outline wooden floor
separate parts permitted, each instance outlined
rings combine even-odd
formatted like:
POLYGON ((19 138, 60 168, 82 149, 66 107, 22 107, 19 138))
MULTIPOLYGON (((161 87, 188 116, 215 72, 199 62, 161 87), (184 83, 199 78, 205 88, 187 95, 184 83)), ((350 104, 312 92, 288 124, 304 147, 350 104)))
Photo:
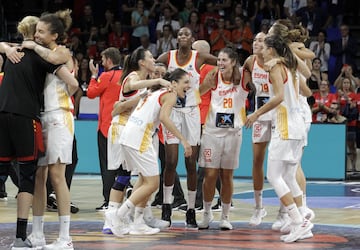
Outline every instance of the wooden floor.
MULTIPOLYGON (((235 207, 231 212, 230 217, 235 229, 227 232, 218 230, 216 220, 219 219, 220 213, 215 213, 215 221, 211 224, 210 229, 193 232, 185 230, 184 226, 185 214, 179 211, 173 211, 174 226, 170 229, 150 237, 142 237, 127 236, 121 239, 101 233, 103 222, 103 214, 95 211, 95 207, 99 206, 102 202, 100 176, 74 176, 71 190, 72 200, 80 209, 79 213, 72 215, 71 235, 76 249, 164 249, 169 248, 173 250, 180 249, 315 249, 360 249, 360 182, 309 182, 307 188, 308 206, 314 210, 316 214, 314 222, 315 226, 313 230, 314 238, 291 244, 282 243, 279 239, 280 233, 271 231, 271 224, 275 219, 278 209, 278 201, 274 192, 269 184, 265 184, 264 199, 264 204, 268 213, 261 225, 255 228, 248 226, 248 221, 252 214, 253 202, 252 184, 250 180, 244 180, 236 179, 234 187, 234 203, 235 207)), ((9 196, 7 201, 0 201, 0 249, 8 249, 14 238, 16 215, 16 189, 9 180, 6 186, 9 196)), ((58 229, 56 212, 46 212, 45 219, 45 228, 47 241, 51 241, 56 238, 58 229)), ((160 217, 161 209, 153 208, 154 215, 160 217)), ((197 221, 201 220, 201 213, 197 213, 197 221)))

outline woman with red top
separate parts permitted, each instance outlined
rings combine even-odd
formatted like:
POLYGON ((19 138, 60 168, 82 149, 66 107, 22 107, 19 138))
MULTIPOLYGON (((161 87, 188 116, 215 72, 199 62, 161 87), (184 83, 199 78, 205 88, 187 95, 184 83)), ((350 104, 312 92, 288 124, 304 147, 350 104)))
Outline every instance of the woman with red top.
POLYGON ((251 48, 252 44, 253 34, 249 26, 245 24, 244 20, 240 17, 236 17, 235 19, 235 23, 236 27, 232 30, 231 39, 232 42, 237 50, 244 50, 248 52, 249 53, 251 53, 251 48))
POLYGON ((331 109, 330 107, 333 102, 337 102, 337 98, 335 94, 329 93, 329 84, 328 80, 322 80, 320 84, 319 85, 319 91, 312 94, 315 100, 314 106, 313 104, 312 109, 312 115, 313 113, 312 120, 314 122, 323 122, 327 120, 328 113, 329 114, 335 114, 336 110, 331 109))
POLYGON ((341 115, 347 118, 347 146, 349 151, 348 153, 352 170, 356 170, 356 161, 357 157, 356 144, 356 125, 358 117, 357 97, 352 88, 351 83, 351 79, 347 77, 344 77, 338 90, 337 95, 338 101, 340 104, 341 115))
POLYGON ((210 35, 211 53, 215 55, 217 55, 220 50, 227 46, 231 45, 231 33, 229 30, 225 29, 225 21, 223 17, 222 17, 218 19, 217 25, 217 29, 213 30, 210 35))
POLYGON ((122 51, 125 49, 129 49, 130 39, 129 33, 123 31, 121 22, 119 21, 115 21, 114 26, 114 31, 109 34, 108 37, 108 43, 110 47, 115 47, 122 51))

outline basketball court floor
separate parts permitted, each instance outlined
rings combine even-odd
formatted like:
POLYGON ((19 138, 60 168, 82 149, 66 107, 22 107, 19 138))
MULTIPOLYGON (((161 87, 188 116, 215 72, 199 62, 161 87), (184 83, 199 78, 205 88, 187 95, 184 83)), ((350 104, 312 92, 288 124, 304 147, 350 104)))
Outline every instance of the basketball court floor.
MULTIPOLYGON (((248 221, 251 216, 253 208, 252 180, 235 179, 233 202, 235 207, 231 211, 230 218, 234 227, 232 231, 222 231, 218 229, 218 220, 221 212, 214 212, 215 218, 208 230, 191 231, 185 229, 185 214, 179 211, 173 211, 173 227, 151 236, 133 236, 127 235, 123 238, 117 238, 111 235, 105 235, 101 233, 103 222, 103 213, 94 211, 102 202, 100 176, 74 176, 71 192, 72 200, 81 210, 76 214, 72 214, 71 233, 75 249, 93 250, 102 249, 161 250, 165 249, 174 250, 267 249, 360 249, 360 182, 308 182, 307 189, 307 205, 314 210, 316 214, 314 221, 313 238, 287 244, 280 241, 280 233, 271 230, 271 225, 276 217, 279 203, 274 191, 269 184, 265 184, 264 197, 264 205, 268 213, 261 225, 256 227, 249 226, 248 221)), ((0 201, 0 249, 9 249, 10 244, 14 240, 16 215, 16 189, 9 180, 6 186, 9 196, 7 201, 0 201)), ((45 227, 46 239, 48 243, 56 239, 58 234, 57 212, 45 212, 45 227)), ((161 209, 153 208, 155 216, 160 217, 161 209)), ((197 216, 197 220, 201 221, 201 211, 197 216)))

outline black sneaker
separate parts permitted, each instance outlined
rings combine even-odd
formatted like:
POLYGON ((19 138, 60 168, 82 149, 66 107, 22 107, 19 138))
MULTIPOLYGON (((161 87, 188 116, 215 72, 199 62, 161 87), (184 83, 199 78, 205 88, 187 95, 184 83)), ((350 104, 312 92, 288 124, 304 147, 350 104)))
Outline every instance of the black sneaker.
POLYGON ((213 212, 217 211, 221 211, 221 201, 219 198, 216 205, 215 203, 214 207, 213 205, 211 209, 213 212))
POLYGON ((181 212, 186 213, 187 211, 187 204, 185 204, 180 206, 179 206, 177 210, 181 212))
POLYGON ((151 204, 151 207, 154 207, 161 208, 162 204, 162 202, 159 202, 161 201, 155 199, 151 204))
POLYGON ((95 208, 95 210, 99 212, 104 211, 108 208, 108 202, 104 202, 101 206, 95 208))
POLYGON ((7 200, 7 194, 5 186, 5 183, 2 181, 0 181, 0 200, 5 201, 7 200))
POLYGON ((177 210, 179 207, 187 204, 186 201, 187 200, 176 200, 178 201, 173 201, 173 204, 172 202, 171 206, 173 210, 177 210))
POLYGON ((48 198, 47 201, 47 211, 53 212, 57 212, 57 208, 58 208, 57 204, 56 197, 55 193, 51 193, 48 198))
POLYGON ((171 217, 172 213, 171 204, 163 204, 162 207, 162 215, 161 219, 167 221, 169 221, 171 226, 171 217))
POLYGON ((192 229, 197 230, 198 228, 198 227, 195 216, 196 215, 195 210, 196 209, 189 209, 188 211, 187 209, 186 216, 186 228, 188 229, 192 229))
POLYGON ((70 209, 71 213, 75 214, 79 212, 79 208, 74 204, 71 202, 70 205, 70 209))

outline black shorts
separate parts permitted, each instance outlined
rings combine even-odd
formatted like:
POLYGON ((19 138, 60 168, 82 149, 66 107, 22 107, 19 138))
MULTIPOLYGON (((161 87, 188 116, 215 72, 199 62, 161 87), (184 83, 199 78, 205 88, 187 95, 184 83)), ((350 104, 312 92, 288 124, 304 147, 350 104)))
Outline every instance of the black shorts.
POLYGON ((17 161, 24 162, 37 160, 38 158, 44 154, 44 147, 42 135, 42 129, 40 121, 27 117, 10 113, 0 112, 0 161, 7 162, 16 159, 17 161))

